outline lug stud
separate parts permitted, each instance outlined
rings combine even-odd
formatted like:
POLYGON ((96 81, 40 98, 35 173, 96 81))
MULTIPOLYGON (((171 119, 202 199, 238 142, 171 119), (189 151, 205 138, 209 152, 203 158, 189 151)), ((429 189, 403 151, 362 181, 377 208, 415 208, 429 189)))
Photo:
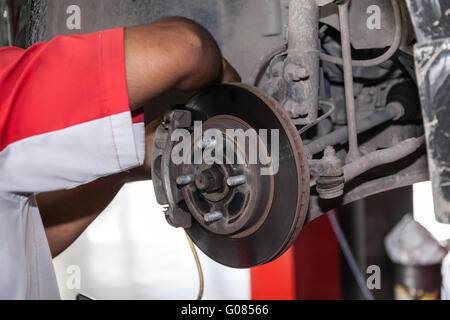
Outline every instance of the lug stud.
POLYGON ((223 218, 223 214, 220 212, 216 211, 204 215, 204 221, 208 224, 210 224, 217 221, 221 220, 223 218))
POLYGON ((177 185, 184 186, 192 183, 193 181, 194 183, 194 177, 191 175, 184 175, 186 176, 181 176, 177 177, 176 181, 177 185))
POLYGON ((227 179, 227 183, 229 187, 234 187, 239 186, 246 183, 247 181, 246 176, 244 175, 241 175, 237 176, 230 177, 227 179))

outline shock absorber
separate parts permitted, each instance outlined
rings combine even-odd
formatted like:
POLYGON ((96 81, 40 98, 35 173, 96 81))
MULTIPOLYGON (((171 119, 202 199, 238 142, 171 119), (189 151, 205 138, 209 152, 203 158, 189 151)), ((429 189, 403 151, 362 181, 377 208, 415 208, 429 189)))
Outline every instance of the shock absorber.
POLYGON ((288 54, 283 67, 283 78, 286 85, 285 97, 283 102, 283 106, 293 120, 296 125, 304 125, 316 120, 318 114, 319 100, 319 65, 320 61, 319 40, 319 10, 316 0, 291 0, 289 4, 288 50, 288 54))

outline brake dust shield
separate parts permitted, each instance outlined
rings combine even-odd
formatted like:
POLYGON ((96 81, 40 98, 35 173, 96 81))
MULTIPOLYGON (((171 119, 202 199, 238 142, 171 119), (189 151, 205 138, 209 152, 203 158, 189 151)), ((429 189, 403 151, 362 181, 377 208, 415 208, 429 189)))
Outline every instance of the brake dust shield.
POLYGON ((296 128, 276 101, 256 88, 241 84, 225 84, 209 88, 193 97, 183 108, 174 110, 167 114, 163 123, 157 130, 152 151, 152 176, 158 203, 167 205, 166 218, 171 225, 185 228, 195 244, 208 256, 219 263, 236 268, 247 268, 267 263, 279 257, 293 244, 305 221, 309 199, 309 170, 301 139, 296 128), (190 138, 188 151, 181 151, 184 162, 172 161, 173 154, 179 152, 176 141, 182 136, 190 138), (194 155, 199 149, 202 156, 200 163, 194 155), (251 143, 258 145, 257 157, 251 143), (244 138, 239 144, 237 137, 243 134, 244 138))

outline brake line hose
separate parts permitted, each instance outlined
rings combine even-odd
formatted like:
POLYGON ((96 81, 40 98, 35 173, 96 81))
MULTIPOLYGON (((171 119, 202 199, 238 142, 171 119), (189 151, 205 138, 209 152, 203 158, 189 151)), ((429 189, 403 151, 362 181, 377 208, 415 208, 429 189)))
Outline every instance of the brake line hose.
MULTIPOLYGON (((352 60, 352 67, 371 67, 379 65, 389 60, 397 51, 400 48, 402 36, 402 22, 401 9, 398 0, 392 0, 392 4, 394 13, 395 21, 395 34, 393 42, 389 50, 379 57, 367 60, 352 60)), ((337 57, 329 55, 325 53, 320 53, 320 58, 325 61, 339 65, 343 65, 344 63, 342 58, 337 57)))
POLYGON ((188 233, 185 230, 185 234, 187 238, 190 247, 195 261, 198 273, 199 281, 199 289, 197 297, 197 300, 202 300, 204 292, 204 277, 202 268, 200 260, 193 242, 188 233))

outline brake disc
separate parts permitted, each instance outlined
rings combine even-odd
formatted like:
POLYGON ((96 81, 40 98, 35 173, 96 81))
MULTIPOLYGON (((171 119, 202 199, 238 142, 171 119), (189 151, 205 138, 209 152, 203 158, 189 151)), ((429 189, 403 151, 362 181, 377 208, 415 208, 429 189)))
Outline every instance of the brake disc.
POLYGON ((157 130, 152 151, 152 176, 158 203, 167 205, 166 218, 171 225, 185 228, 196 245, 208 256, 219 263, 236 268, 246 268, 270 262, 284 253, 294 242, 304 223, 309 199, 309 170, 301 139, 294 125, 276 101, 256 88, 241 84, 228 84, 211 87, 192 98, 184 108, 171 111, 157 130), (180 137, 189 138, 189 145, 181 149, 178 144, 180 137), (174 161, 172 157, 180 151, 184 161, 174 161), (245 138, 239 142, 238 136, 243 134, 245 138), (256 157, 252 143, 257 145, 256 157), (207 136, 206 132, 214 132, 213 136, 207 136), (197 133, 200 121, 201 135, 197 133), (200 151, 201 161, 196 157, 200 151))

